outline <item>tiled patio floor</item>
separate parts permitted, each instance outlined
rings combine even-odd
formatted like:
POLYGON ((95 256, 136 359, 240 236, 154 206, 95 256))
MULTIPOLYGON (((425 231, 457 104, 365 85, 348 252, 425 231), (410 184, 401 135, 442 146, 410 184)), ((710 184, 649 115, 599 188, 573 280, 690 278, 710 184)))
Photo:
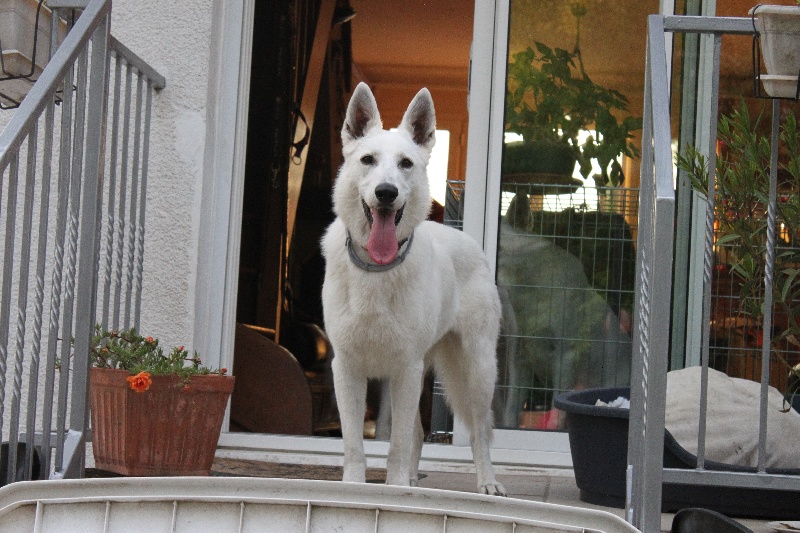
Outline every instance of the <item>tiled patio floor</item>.
MULTIPOLYGON (((498 467, 498 480, 504 484, 510 497, 527 500, 543 501, 550 503, 599 509, 623 516, 623 510, 580 502, 578 490, 571 470, 559 469, 520 469, 506 470, 498 467)), ((341 468, 333 466, 283 464, 241 459, 217 458, 211 473, 215 475, 230 475, 276 477, 333 480, 341 479, 341 468)), ((431 471, 423 471, 425 477, 418 482, 421 487, 470 492, 476 492, 476 482, 474 473, 431 471)), ((757 533, 774 533, 773 529, 767 526, 767 521, 741 519, 737 520, 757 533)), ((367 471, 368 482, 381 483, 385 478, 385 473, 382 469, 372 468, 367 471)), ((662 514, 662 531, 669 531, 673 514, 662 514)))

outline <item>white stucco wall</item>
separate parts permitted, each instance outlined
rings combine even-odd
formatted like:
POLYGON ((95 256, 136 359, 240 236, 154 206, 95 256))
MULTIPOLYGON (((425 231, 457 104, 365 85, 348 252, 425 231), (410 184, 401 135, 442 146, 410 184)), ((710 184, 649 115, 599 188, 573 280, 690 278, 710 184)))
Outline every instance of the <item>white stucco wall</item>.
POLYGON ((166 88, 154 96, 147 200, 144 273, 141 325, 141 332, 160 338, 165 345, 183 344, 190 347, 194 328, 194 301, 199 228, 203 220, 200 209, 206 136, 207 96, 212 21, 213 0, 183 0, 179 2, 165 2, 158 0, 116 0, 113 5, 111 33, 124 44, 149 63, 167 79, 166 88))

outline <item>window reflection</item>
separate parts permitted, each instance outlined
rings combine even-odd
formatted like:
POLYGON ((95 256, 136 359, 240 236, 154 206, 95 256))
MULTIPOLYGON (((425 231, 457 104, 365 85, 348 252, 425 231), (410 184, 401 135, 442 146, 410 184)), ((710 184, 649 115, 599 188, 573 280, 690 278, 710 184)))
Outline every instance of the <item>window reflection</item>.
POLYGON ((498 351, 499 375, 495 406, 497 427, 532 429, 559 429, 559 413, 551 409, 554 396, 566 389, 628 384, 630 376, 632 310, 638 189, 638 161, 646 15, 658 10, 656 2, 635 2, 511 0, 505 122, 507 135, 503 154, 497 280, 504 308, 504 329, 498 351), (620 46, 627 43, 630 57, 620 62, 620 46))

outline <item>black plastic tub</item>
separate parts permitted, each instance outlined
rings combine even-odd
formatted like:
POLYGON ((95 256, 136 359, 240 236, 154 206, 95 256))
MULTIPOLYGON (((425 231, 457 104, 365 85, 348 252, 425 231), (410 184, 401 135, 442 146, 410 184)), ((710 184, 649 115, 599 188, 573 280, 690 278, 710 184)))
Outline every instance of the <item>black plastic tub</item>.
MULTIPOLYGON (((625 505, 625 475, 627 464, 627 447, 629 420, 629 409, 595 406, 597 399, 608 403, 620 396, 630 398, 629 387, 617 387, 571 391, 560 394, 555 400, 555 407, 565 412, 574 471, 581 500, 593 504, 621 508, 625 505)), ((670 484, 664 484, 662 491, 662 512, 675 512, 681 509, 699 507, 713 510, 729 516, 794 520, 800 519, 800 469, 767 469, 769 473, 799 476, 797 491, 670 484)), ((697 464, 697 457, 681 447, 669 432, 665 430, 664 467, 694 469, 697 464)), ((706 460, 705 467, 709 470, 740 472, 756 472, 754 468, 730 465, 706 460)))

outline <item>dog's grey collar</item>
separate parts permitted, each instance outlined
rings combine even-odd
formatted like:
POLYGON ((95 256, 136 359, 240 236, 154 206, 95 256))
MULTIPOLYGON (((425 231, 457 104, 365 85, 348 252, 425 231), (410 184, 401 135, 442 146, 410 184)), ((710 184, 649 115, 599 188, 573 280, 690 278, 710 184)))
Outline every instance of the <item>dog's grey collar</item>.
POLYGON ((405 249, 401 251, 393 261, 385 265, 379 265, 365 262, 357 255, 353 247, 351 236, 349 230, 347 230, 346 245, 351 260, 355 265, 363 270, 370 272, 381 272, 389 270, 395 267, 404 261, 410 250, 413 241, 414 231, 406 238, 399 242, 399 249, 405 244, 405 249))

